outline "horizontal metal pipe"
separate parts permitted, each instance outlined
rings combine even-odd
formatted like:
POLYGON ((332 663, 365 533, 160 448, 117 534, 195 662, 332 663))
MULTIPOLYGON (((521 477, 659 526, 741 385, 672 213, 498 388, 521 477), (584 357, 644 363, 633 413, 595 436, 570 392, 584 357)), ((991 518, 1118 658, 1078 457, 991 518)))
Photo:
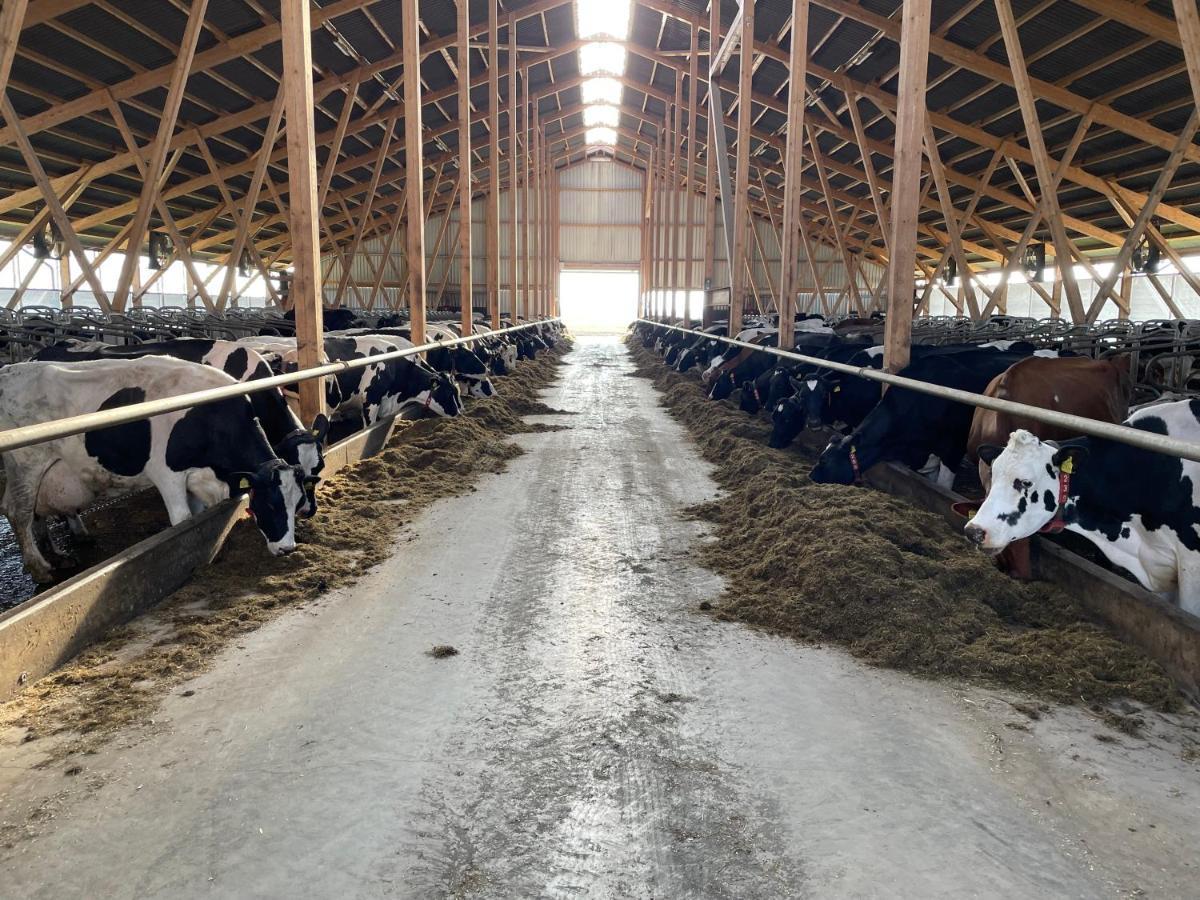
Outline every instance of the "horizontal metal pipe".
POLYGON ((640 318, 639 322, 699 336, 844 373, 978 407, 1021 416, 1078 433, 1115 441, 1142 449, 1200 462, 1200 444, 1156 434, 1129 427, 996 398, 904 377, 866 367, 858 367, 771 347, 766 347, 735 339, 708 334, 702 331, 663 324, 640 318))
POLYGON ((550 318, 485 333, 439 341, 353 360, 335 362, 253 381, 188 393, 72 417, 19 427, 0 432, 0 453, 105 427, 123 424, 163 414, 301 382, 309 379, 361 368, 383 362, 415 355, 441 347, 455 346, 495 335, 501 335, 559 320, 550 318))

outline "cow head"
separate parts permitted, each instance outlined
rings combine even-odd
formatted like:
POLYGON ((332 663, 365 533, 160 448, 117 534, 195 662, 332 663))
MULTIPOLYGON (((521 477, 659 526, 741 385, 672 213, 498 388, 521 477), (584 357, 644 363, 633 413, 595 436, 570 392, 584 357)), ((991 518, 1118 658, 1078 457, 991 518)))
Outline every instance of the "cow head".
POLYGON ((861 473, 868 467, 862 461, 854 442, 854 434, 834 438, 821 453, 817 463, 810 473, 810 479, 816 483, 852 485, 861 479, 861 473))
POLYGON ((303 518, 308 518, 314 515, 317 510, 317 502, 314 489, 320 480, 319 476, 324 464, 322 449, 329 429, 329 419, 323 414, 318 414, 311 429, 298 429, 287 435, 273 448, 280 458, 291 465, 298 466, 301 472, 304 490, 302 499, 297 509, 297 515, 303 518))
POLYGON ((461 395, 458 387, 453 378, 442 373, 430 373, 431 378, 429 386, 419 399, 425 404, 429 410, 437 415, 447 417, 457 416, 461 410, 462 406, 461 395))
POLYGON ((740 392, 739 407, 742 411, 746 412, 751 415, 756 415, 761 408, 760 395, 757 386, 757 379, 750 379, 742 382, 739 388, 740 392))
POLYGON ((295 523, 297 511, 305 501, 304 475, 300 467, 290 465, 279 459, 270 459, 253 472, 235 472, 230 477, 231 493, 249 493, 249 512, 266 540, 269 552, 276 556, 292 552, 296 548, 295 535, 295 523))
POLYGON ((461 382, 467 386, 467 392, 470 397, 477 399, 483 399, 494 395, 495 391, 491 381, 488 377, 476 375, 459 375, 458 377, 461 382))
POLYGON ((772 432, 768 441, 770 447, 778 449, 786 448, 804 428, 804 412, 801 403, 794 395, 783 399, 772 408, 772 432))
POLYGON ((676 343, 671 345, 666 354, 664 360, 667 365, 674 365, 680 354, 680 345, 676 343))
POLYGON ((735 388, 735 384, 731 372, 726 371, 716 378, 713 382, 709 392, 709 399, 716 400, 721 400, 726 399, 731 396, 735 388))
POLYGON ((832 396, 835 391, 840 391, 841 387, 825 377, 810 377, 804 380, 790 379, 790 383, 804 413, 805 425, 808 429, 817 430, 828 424, 827 410, 832 400, 832 396))
POLYGON ((1011 434, 1005 448, 985 445, 978 448, 980 461, 991 465, 991 488, 975 516, 964 528, 969 540, 987 553, 997 554, 1013 541, 1028 537, 1053 521, 1060 512, 1060 500, 1064 498, 1071 474, 1088 453, 1086 447, 1077 445, 1060 446, 1050 441, 1043 442, 1026 430, 1018 429, 1011 434))

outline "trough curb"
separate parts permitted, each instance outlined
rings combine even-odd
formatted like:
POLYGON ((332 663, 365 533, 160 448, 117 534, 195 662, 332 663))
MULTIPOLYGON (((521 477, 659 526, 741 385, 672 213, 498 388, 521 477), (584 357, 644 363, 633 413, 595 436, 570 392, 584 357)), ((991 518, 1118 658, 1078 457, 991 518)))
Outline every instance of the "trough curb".
MULTIPOLYGON (((219 553, 229 532, 247 508, 246 498, 231 499, 150 537, 0 615, 0 703, 13 698, 25 685, 49 674, 115 628, 130 621, 162 602, 219 553)), ((321 474, 325 477, 383 450, 392 433, 397 417, 390 417, 331 446, 324 452, 325 466, 321 474)))

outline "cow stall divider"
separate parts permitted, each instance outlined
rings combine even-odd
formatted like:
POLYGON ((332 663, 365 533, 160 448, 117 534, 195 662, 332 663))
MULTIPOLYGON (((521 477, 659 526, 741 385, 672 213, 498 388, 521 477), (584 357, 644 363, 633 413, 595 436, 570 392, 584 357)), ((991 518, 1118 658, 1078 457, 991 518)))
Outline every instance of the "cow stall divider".
MULTIPOLYGON (((184 584, 196 569, 213 561, 234 525, 246 514, 247 497, 238 495, 138 543, 108 559, 36 595, 0 615, 0 703, 13 697, 25 684, 45 676, 118 627, 155 606, 184 584)), ((436 342, 357 360, 327 364, 252 382, 192 393, 0 432, 0 452, 17 448, 292 383, 477 340, 483 337, 507 334, 559 320, 550 318, 467 337, 436 342)), ((403 411, 325 448, 323 478, 383 450, 403 411)))
MULTIPOLYGON (((1051 541, 1035 536, 1035 574, 1067 588, 1086 610, 1113 629, 1124 640, 1139 647, 1156 660, 1194 703, 1200 703, 1200 620, 1148 590, 1089 561, 1051 541)), ((1200 462, 1200 444, 1005 400, 912 379, 877 370, 837 362, 641 318, 640 323, 769 354, 791 362, 799 362, 983 408, 1010 413, 1147 450, 1200 462)), ((887 493, 903 497, 945 518, 950 524, 960 527, 963 523, 951 509, 966 498, 936 484, 902 465, 883 461, 864 473, 867 481, 887 493)), ((819 452, 828 438, 806 430, 796 439, 812 451, 819 452)))

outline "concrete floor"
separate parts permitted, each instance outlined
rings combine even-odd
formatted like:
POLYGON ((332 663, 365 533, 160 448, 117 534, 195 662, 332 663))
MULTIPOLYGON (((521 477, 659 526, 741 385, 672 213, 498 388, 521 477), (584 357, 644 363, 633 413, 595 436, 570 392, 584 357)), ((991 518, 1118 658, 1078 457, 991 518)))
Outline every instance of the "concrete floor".
POLYGON ((8 814, 42 796, 54 800, 34 836, 0 852, 0 895, 7 897, 493 897, 702 898, 857 897, 1196 897, 1200 777, 1169 739, 1097 741, 1103 726, 1083 712, 1065 709, 1028 723, 999 694, 864 668, 841 654, 713 622, 693 610, 721 585, 685 555, 703 529, 678 512, 714 492, 704 466, 631 366, 616 339, 583 338, 547 402, 577 414, 558 418, 569 430, 520 438, 530 452, 468 497, 440 502, 419 519, 392 559, 351 589, 265 627, 226 652, 211 671, 166 700, 160 728, 123 737, 82 764, 95 787, 65 798, 62 769, 10 772, 0 793, 8 814), (453 644, 459 655, 437 660, 425 653, 433 644, 453 644))

